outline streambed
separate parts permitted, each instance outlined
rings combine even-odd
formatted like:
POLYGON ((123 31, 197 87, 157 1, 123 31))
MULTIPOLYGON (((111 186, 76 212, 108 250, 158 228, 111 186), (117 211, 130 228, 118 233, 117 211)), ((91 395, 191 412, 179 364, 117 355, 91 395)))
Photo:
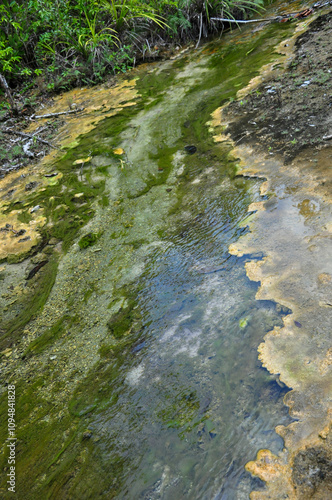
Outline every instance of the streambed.
MULTIPOLYGON (((216 144, 208 124, 212 112, 231 98, 255 76, 263 63, 278 58, 272 48, 294 30, 292 26, 268 25, 252 32, 252 28, 230 34, 197 52, 189 52, 174 60, 137 70, 130 106, 123 107, 67 146, 68 150, 61 159, 55 158, 48 168, 63 173, 56 186, 46 193, 58 200, 47 205, 41 194, 31 194, 29 207, 36 206, 37 195, 48 222, 47 236, 54 238, 39 253, 56 256, 58 263, 53 286, 43 308, 20 327, 23 331, 3 357, 3 380, 17 385, 17 498, 246 498, 250 491, 264 486, 244 471, 244 465, 263 447, 277 453, 284 443, 274 430, 277 424, 287 425, 291 420, 282 399, 287 391, 257 361, 257 348, 267 331, 282 325, 282 317, 291 311, 269 300, 255 301, 258 285, 247 279, 244 264, 262 258, 262 253, 230 257, 228 247, 248 231, 247 206, 265 199, 258 193, 262 180, 238 177, 237 159, 230 155, 230 143, 216 144), (56 208, 60 206, 63 221, 73 205, 84 223, 64 250, 59 233, 54 233, 56 208), (75 166, 75 160, 91 158, 75 166), (68 202, 60 198, 69 192, 68 202)), ((19 286, 23 274, 31 271, 31 263, 25 260, 4 267, 4 287, 19 286)), ((3 296, 4 319, 15 327, 15 318, 25 307, 3 296)), ((33 279, 49 278, 51 258, 33 279)), ((109 91, 101 90, 107 108, 109 91)), ((4 391, 1 411, 5 414, 6 395, 4 391)), ((2 493, 7 495, 4 477, 2 493)))

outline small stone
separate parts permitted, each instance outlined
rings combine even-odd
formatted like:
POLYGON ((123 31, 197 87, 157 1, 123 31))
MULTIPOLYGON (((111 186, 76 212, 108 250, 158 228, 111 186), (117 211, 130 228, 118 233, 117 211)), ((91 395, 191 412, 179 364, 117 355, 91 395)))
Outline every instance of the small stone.
POLYGON ((30 212, 31 213, 33 213, 37 211, 41 208, 40 205, 37 205, 31 209, 30 212))
POLYGON ((320 437, 325 440, 328 436, 330 431, 330 427, 328 424, 319 434, 320 437))
POLYGON ((29 191, 35 188, 38 184, 38 183, 34 181, 32 182, 31 182, 27 184, 26 183, 25 190, 25 191, 29 191))
POLYGON ((197 150, 196 146, 193 145, 189 145, 184 147, 185 151, 189 154, 194 154, 197 150))
POLYGON ((93 435, 91 431, 89 430, 87 430, 83 432, 83 439, 90 439, 92 436, 93 435))
POLYGON ((58 174, 57 172, 53 172, 49 174, 45 174, 45 177, 50 178, 57 176, 58 174))
POLYGON ((15 235, 15 237, 21 236, 26 233, 26 230, 24 229, 22 229, 18 231, 15 235))
POLYGON ((321 285, 326 285, 330 283, 332 278, 331 274, 327 273, 322 273, 318 275, 318 283, 321 285))

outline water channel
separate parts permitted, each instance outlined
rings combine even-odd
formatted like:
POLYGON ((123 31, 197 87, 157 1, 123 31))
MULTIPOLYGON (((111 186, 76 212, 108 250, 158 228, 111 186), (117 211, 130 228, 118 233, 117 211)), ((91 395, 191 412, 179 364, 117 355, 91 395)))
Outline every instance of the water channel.
MULTIPOLYGON (((248 205, 262 199, 259 193, 261 180, 238 177, 236 159, 229 156, 230 144, 216 144, 208 124, 214 111, 230 99, 256 75, 262 65, 279 57, 272 49, 292 32, 293 27, 267 24, 259 29, 247 28, 234 31, 196 51, 191 50, 175 59, 151 65, 136 71, 136 104, 102 121, 80 139, 55 166, 63 173, 63 191, 71 188, 66 178, 76 158, 92 157, 91 161, 78 168, 75 175, 82 186, 103 180, 103 195, 95 205, 95 215, 79 235, 97 234, 95 244, 82 249, 76 242, 61 259, 55 284, 41 316, 32 322, 40 332, 61 330, 53 340, 35 350, 48 355, 67 351, 65 366, 58 374, 59 382, 55 393, 76 377, 77 387, 62 404, 70 413, 64 420, 68 430, 74 421, 76 432, 64 434, 64 449, 52 459, 42 475, 38 469, 38 458, 43 452, 33 444, 40 439, 34 434, 21 445, 31 449, 25 456, 27 477, 32 463, 31 496, 26 491, 24 498, 38 498, 41 490, 49 498, 203 499, 246 500, 252 488, 259 489, 265 486, 245 472, 244 466, 263 447, 278 453, 284 443, 274 430, 276 425, 291 422, 282 398, 287 391, 258 362, 257 348, 266 333, 276 325, 282 325, 282 315, 289 313, 272 302, 254 300, 259 285, 247 279, 244 267, 246 261, 263 255, 229 256, 228 246, 247 232, 248 205), (114 154, 115 147, 124 150, 122 156, 114 154)), ((39 429, 44 448, 64 429, 50 409, 52 432, 46 431, 47 418, 39 429)), ((25 436, 33 421, 33 416, 25 421, 25 436)))

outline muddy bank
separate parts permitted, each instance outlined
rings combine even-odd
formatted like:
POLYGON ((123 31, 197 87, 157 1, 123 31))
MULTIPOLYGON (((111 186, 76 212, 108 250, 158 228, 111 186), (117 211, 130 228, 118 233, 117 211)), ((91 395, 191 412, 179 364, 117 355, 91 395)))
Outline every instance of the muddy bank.
MULTIPOLYGON (((262 83, 253 89, 241 99, 230 104, 224 112, 225 119, 235 122, 230 124, 227 130, 237 144, 256 144, 263 151, 268 151, 272 154, 282 155, 285 162, 289 162, 297 156, 299 152, 308 147, 317 147, 322 148, 331 143, 332 128, 331 119, 332 60, 331 51, 331 30, 332 14, 328 13, 319 17, 310 24, 310 29, 296 39, 295 46, 295 55, 287 65, 286 73, 276 71, 273 78, 264 78, 262 83)), ((286 53, 290 43, 287 39, 281 47, 286 53)))
MULTIPOLYGON (((308 30, 296 39, 294 55, 288 53, 284 72, 266 70, 239 95, 237 100, 214 115, 221 126, 221 135, 216 135, 216 140, 233 140, 233 155, 239 159, 240 175, 267 179, 260 189, 265 200, 248 208, 251 215, 250 232, 229 248, 233 255, 244 255, 262 252, 263 260, 246 263, 248 278, 261 283, 256 299, 274 300, 292 310, 292 314, 285 317, 283 328, 276 327, 259 347, 259 357, 265 367, 291 389, 284 399, 295 422, 288 426, 279 426, 276 430, 284 438, 285 449, 276 456, 267 450, 260 450, 255 461, 247 463, 247 470, 267 483, 267 491, 253 492, 251 498, 329 499, 332 491, 331 406, 330 398, 332 387, 331 358, 332 292, 331 241, 331 166, 332 150, 330 143, 332 111, 331 106, 331 13, 326 13, 311 23, 308 30)), ((288 38, 278 48, 285 49, 295 41, 288 38)))

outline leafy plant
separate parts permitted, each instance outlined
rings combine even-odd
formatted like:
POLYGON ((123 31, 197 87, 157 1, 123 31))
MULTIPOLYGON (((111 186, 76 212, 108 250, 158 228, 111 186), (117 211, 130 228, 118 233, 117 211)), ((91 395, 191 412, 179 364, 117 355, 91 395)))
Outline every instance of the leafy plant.
POLYGON ((0 74, 3 73, 12 86, 24 83, 26 88, 31 87, 31 80, 38 80, 38 86, 45 90, 64 89, 74 85, 93 83, 101 80, 108 71, 117 72, 124 72, 135 63, 135 54, 144 57, 145 51, 151 52, 151 48, 157 44, 155 39, 179 41, 197 38, 219 29, 220 23, 212 18, 224 17, 231 18, 246 17, 247 13, 263 7, 263 0, 74 0, 1 0, 0 11, 0 74))
POLYGON ((159 27, 163 28, 166 24, 163 18, 155 12, 155 8, 139 0, 119 0, 117 3, 113 0, 102 0, 103 7, 111 14, 116 30, 120 30, 126 25, 130 25, 134 19, 143 18, 156 23, 159 27))

